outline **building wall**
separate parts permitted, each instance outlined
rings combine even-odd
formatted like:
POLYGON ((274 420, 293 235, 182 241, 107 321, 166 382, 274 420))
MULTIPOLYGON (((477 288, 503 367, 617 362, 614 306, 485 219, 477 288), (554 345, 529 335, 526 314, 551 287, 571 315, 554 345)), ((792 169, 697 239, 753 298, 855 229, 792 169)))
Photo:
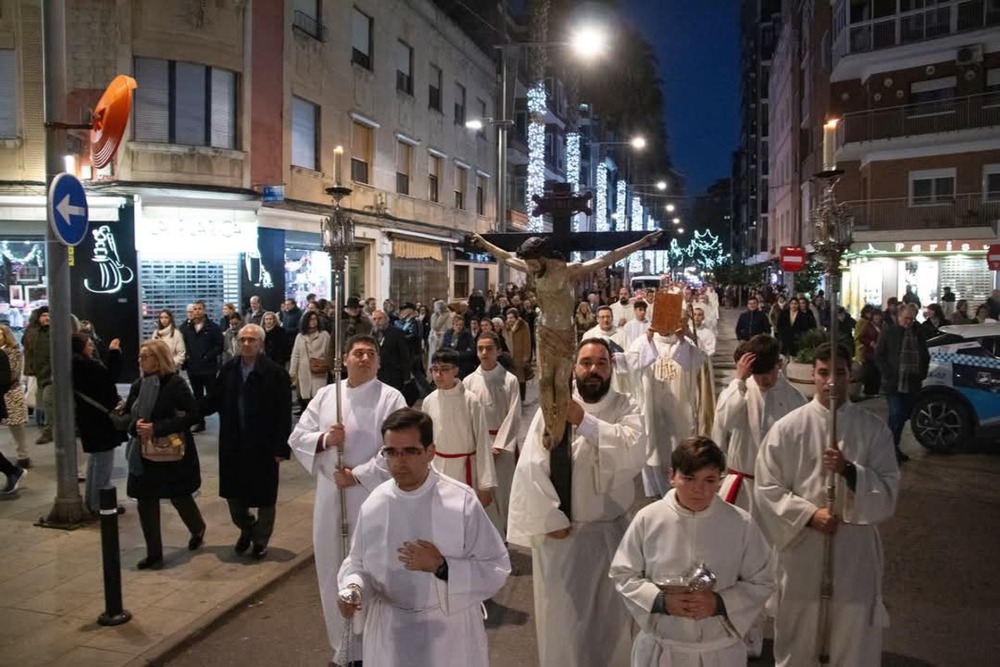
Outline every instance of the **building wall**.
MULTIPOLYGON (((979 152, 933 156, 872 162, 860 168, 861 182, 858 194, 860 199, 872 199, 905 198, 909 196, 909 179, 912 172, 928 170, 955 169, 955 195, 970 194, 982 199, 984 165, 1000 165, 1000 151, 979 151, 979 152)), ((840 198, 845 198, 853 193, 841 191, 840 198)))
POLYGON ((17 98, 18 122, 18 136, 13 139, 0 139, 0 180, 21 181, 45 181, 45 145, 43 88, 41 4, 30 0, 0 0, 0 49, 15 49, 16 72, 15 91, 17 98))
POLYGON ((769 98, 770 120, 769 182, 770 186, 769 209, 770 234, 768 240, 768 253, 774 257, 784 245, 796 245, 798 241, 799 211, 799 185, 797 152, 799 128, 799 102, 797 92, 797 83, 799 71, 798 48, 798 27, 794 14, 786 2, 782 31, 777 43, 771 65, 769 98))

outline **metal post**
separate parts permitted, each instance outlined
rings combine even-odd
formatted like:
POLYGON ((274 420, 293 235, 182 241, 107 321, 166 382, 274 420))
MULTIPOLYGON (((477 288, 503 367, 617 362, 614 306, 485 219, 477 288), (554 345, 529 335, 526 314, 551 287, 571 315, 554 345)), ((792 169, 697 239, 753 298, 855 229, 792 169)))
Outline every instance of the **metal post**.
MULTIPOLYGON (((56 237, 50 225, 46 227, 46 266, 50 321, 50 347, 54 414, 46 415, 53 425, 57 474, 57 496, 48 516, 40 520, 38 525, 59 528, 74 528, 84 520, 84 507, 79 491, 75 436, 75 408, 72 388, 70 278, 68 249, 56 237)), ((46 140, 46 182, 50 183, 57 174, 63 171, 63 159, 67 144, 65 130, 53 126, 64 121, 66 93, 66 0, 52 0, 42 3, 43 22, 46 140)))
POLYGON ((128 622, 132 617, 130 613, 123 609, 118 521, 117 490, 113 486, 99 490, 100 504, 101 536, 104 585, 105 611, 98 617, 98 624, 105 626, 119 625, 128 622))
MULTIPOLYGON (((500 54, 500 98, 499 121, 497 125, 497 196, 496 201, 498 225, 498 233, 504 233, 508 231, 507 222, 508 210, 507 197, 508 182, 507 165, 508 133, 509 128, 508 117, 508 79, 509 75, 507 53, 505 46, 500 46, 499 50, 500 54)), ((498 262, 498 287, 496 291, 496 295, 505 295, 508 274, 506 265, 502 262, 498 262)))

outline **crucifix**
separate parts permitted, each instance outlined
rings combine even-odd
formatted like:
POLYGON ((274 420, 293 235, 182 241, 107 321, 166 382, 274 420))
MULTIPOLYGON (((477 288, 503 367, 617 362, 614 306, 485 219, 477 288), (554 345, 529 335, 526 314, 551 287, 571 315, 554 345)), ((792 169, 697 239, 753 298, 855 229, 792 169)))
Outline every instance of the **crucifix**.
POLYGON ((661 236, 660 230, 646 234, 631 232, 572 232, 571 217, 578 212, 589 213, 589 194, 574 196, 569 184, 555 184, 545 197, 535 197, 536 206, 532 215, 552 214, 553 232, 549 234, 516 234, 472 235, 472 244, 490 253, 509 266, 533 277, 540 312, 535 329, 539 371, 539 398, 545 426, 543 444, 550 453, 550 476, 560 500, 560 509, 571 519, 571 466, 570 429, 566 428, 566 414, 571 395, 576 339, 574 320, 577 284, 582 277, 608 267, 636 251, 654 246, 661 236), (570 252, 600 250, 624 239, 629 242, 599 258, 580 263, 567 261, 570 252), (515 253, 503 248, 518 248, 515 253))

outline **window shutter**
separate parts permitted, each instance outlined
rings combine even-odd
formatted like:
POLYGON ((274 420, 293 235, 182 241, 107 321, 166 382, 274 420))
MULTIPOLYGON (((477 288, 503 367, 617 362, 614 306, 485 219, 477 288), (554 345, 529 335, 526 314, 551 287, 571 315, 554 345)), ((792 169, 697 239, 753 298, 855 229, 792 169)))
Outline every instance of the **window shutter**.
POLYGON ((10 49, 0 50, 0 138, 14 138, 17 133, 17 118, 16 111, 17 107, 16 66, 15 50, 10 49))
POLYGON ((207 145, 206 95, 206 66, 190 63, 176 62, 175 70, 175 143, 187 145, 207 145))
POLYGON ((313 170, 317 169, 316 156, 316 106, 298 97, 292 97, 292 164, 298 166, 313 170))
POLYGON ((211 105, 211 145, 215 147, 232 149, 236 147, 236 98, 235 73, 225 70, 212 68, 211 73, 212 78, 211 88, 212 92, 211 105))
POLYGON ((134 94, 134 136, 137 141, 145 141, 166 143, 170 141, 169 130, 170 97, 169 88, 168 61, 148 58, 136 58, 134 65, 135 76, 138 85, 134 94))

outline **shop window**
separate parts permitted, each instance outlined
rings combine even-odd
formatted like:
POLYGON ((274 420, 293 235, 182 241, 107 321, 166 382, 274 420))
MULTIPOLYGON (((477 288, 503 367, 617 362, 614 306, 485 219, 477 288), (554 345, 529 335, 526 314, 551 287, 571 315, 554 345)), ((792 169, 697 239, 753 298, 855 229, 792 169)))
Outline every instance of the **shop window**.
POLYGON ((455 180, 454 203, 455 208, 465 210, 465 196, 468 186, 468 168, 459 166, 455 171, 455 180))
POLYGON ((372 157, 372 137, 373 129, 367 125, 356 121, 353 123, 352 140, 351 178, 354 182, 370 184, 370 168, 372 157))
POLYGON ((907 116, 912 117, 950 113, 954 113, 954 102, 956 87, 956 77, 945 77, 937 79, 911 83, 910 90, 909 105, 907 109, 907 116))
POLYGON ((1000 202, 1000 164, 984 165, 983 172, 983 197, 984 201, 993 202, 1000 202))
POLYGON ((312 170, 319 170, 317 158, 319 142, 319 107, 301 98, 292 96, 292 141, 291 164, 300 167, 312 170))
POLYGON ((398 40, 397 45, 396 86, 397 90, 405 93, 411 95, 413 94, 413 49, 405 42, 398 40))
POLYGON ((412 146, 404 141, 399 141, 397 145, 396 176, 396 192, 400 194, 409 195, 410 191, 409 185, 412 160, 412 146))
POLYGON ((352 32, 352 63, 372 71, 373 51, 373 19, 355 7, 352 12, 351 26, 352 32))
POLYGON ((430 73, 429 78, 429 90, 428 105, 430 109, 440 112, 442 111, 442 69, 430 63, 429 68, 430 73))
POLYGON ((145 58, 136 58, 133 66, 138 86, 135 93, 134 136, 137 141, 143 141, 235 149, 236 141, 236 74, 229 71, 193 63, 145 58))
POLYGON ((441 177, 442 161, 440 157, 433 155, 429 155, 428 168, 429 189, 428 194, 429 201, 434 202, 440 202, 439 186, 441 177))
POLYGON ((17 134, 17 115, 16 64, 15 51, 11 49, 0 49, 0 138, 14 138, 17 134))
POLYGON ((909 177, 909 206, 923 206, 949 204, 954 203, 955 185, 955 169, 944 169, 942 170, 934 170, 910 172, 909 177))
POLYGON ((457 125, 464 125, 466 121, 466 89, 461 83, 456 83, 455 86, 456 96, 454 104, 454 123, 457 125))

